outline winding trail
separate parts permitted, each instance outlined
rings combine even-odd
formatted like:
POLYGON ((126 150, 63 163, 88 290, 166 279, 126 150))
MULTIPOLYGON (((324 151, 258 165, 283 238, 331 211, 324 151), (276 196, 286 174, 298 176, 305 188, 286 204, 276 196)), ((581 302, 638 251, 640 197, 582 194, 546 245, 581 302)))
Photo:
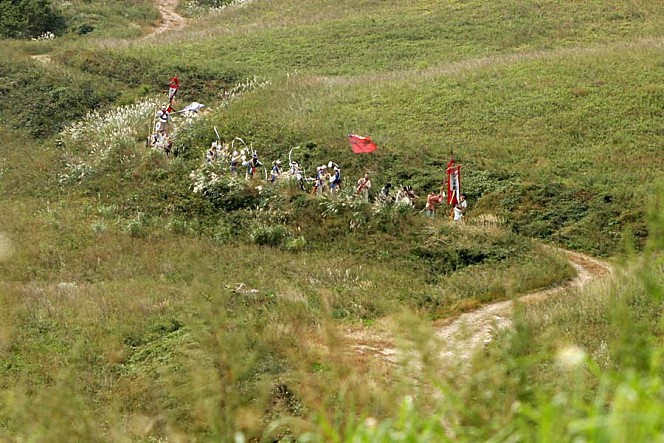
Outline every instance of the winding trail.
MULTIPOLYGON (((447 359, 453 358, 458 360, 467 361, 479 347, 491 341, 493 331, 510 327, 514 304, 513 300, 509 300, 484 306, 474 311, 463 314, 449 324, 436 329, 435 336, 443 342, 442 358, 447 359)), ((566 254, 570 263, 577 272, 576 278, 553 288, 527 294, 516 299, 521 303, 531 304, 573 288, 580 288, 597 278, 607 275, 611 273, 611 267, 606 263, 586 255, 566 250, 560 250, 566 254)))
MULTIPOLYGON (((440 356, 443 362, 464 363, 468 361, 479 347, 491 341, 496 330, 510 327, 514 304, 513 299, 483 306, 473 311, 465 313, 444 325, 436 327, 434 335, 440 346, 440 356)), ((611 274, 612 269, 609 264, 584 254, 566 250, 558 250, 565 254, 577 273, 575 278, 558 286, 549 289, 533 292, 520 297, 516 300, 527 305, 535 303, 570 289, 583 287, 594 280, 611 274)), ((344 334, 350 348, 363 358, 372 358, 389 364, 398 362, 400 352, 394 343, 394 338, 384 329, 369 330, 356 328, 344 334)))
MULTIPOLYGON (((165 32, 184 30, 186 19, 178 14, 176 10, 179 4, 179 0, 154 0, 155 5, 158 9, 160 13, 161 19, 158 26, 139 40, 149 40, 165 32)), ((45 65, 50 65, 53 61, 50 54, 39 54, 30 56, 32 59, 45 65)), ((126 45, 130 42, 115 39, 102 44, 102 46, 109 46, 126 45)))
POLYGON ((179 0, 155 0, 155 3, 161 14, 161 23, 149 34, 144 37, 146 39, 151 38, 167 31, 175 31, 184 29, 185 23, 185 19, 176 12, 179 2, 179 0))

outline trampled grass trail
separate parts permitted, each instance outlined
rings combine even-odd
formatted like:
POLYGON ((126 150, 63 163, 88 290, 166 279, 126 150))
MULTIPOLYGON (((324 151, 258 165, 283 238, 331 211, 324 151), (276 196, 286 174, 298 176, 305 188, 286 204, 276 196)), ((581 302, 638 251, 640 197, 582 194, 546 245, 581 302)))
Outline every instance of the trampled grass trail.
POLYGON ((149 34, 144 37, 147 38, 151 38, 164 32, 171 31, 176 31, 184 29, 185 23, 185 18, 176 13, 176 10, 180 0, 156 0, 155 3, 159 10, 162 19, 160 24, 149 34))
MULTIPOLYGON (((441 340, 443 349, 442 354, 443 361, 467 361, 479 347, 491 341, 495 330, 510 327, 514 304, 513 299, 484 306, 474 311, 463 314, 449 324, 439 327, 434 335, 441 340)), ((583 287, 593 280, 608 275, 612 272, 610 265, 587 255, 567 250, 560 250, 565 254, 577 273, 576 277, 570 281, 549 289, 534 292, 518 298, 518 302, 528 305, 556 295, 566 290, 583 287)))
POLYGON ((661 50, 664 46, 664 38, 646 38, 591 45, 583 45, 560 48, 528 51, 513 53, 500 54, 462 60, 429 67, 425 69, 415 69, 377 73, 372 73, 354 76, 320 76, 316 78, 321 82, 336 86, 345 85, 345 86, 371 83, 423 79, 430 79, 445 76, 461 75, 493 67, 498 67, 533 61, 594 57, 618 52, 624 53, 647 49, 654 49, 661 50))
MULTIPOLYGON (((498 330, 510 327, 515 301, 529 305, 572 289, 578 289, 597 279, 606 277, 612 273, 612 267, 607 263, 584 254, 567 250, 557 249, 565 255, 578 274, 574 279, 555 287, 526 294, 516 299, 493 303, 463 314, 443 325, 436 326, 434 334, 440 349, 440 358, 445 366, 457 366, 468 361, 479 348, 492 340, 493 334, 498 330)), ((389 334, 386 329, 379 328, 372 330, 357 328, 345 333, 350 349, 364 358, 369 357, 388 365, 400 361, 402 356, 395 343, 394 337, 389 334)))

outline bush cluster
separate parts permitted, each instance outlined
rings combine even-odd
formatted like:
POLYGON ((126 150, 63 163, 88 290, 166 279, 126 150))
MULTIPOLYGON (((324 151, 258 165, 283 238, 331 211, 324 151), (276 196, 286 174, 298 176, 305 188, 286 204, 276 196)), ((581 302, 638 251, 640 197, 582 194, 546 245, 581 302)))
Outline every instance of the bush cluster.
POLYGON ((16 0, 12 1, 4 1, 0 2, 0 37, 21 39, 30 38, 35 38, 47 32, 52 32, 56 33, 64 29, 65 25, 64 18, 57 13, 52 7, 49 0, 16 0))

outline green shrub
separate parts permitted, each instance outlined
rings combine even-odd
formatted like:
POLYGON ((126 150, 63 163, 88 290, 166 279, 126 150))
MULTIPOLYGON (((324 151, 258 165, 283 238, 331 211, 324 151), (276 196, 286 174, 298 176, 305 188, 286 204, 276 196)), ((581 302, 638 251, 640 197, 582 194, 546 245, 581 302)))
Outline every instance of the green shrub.
POLYGON ((306 240, 304 236, 299 236, 301 237, 294 238, 287 241, 285 245, 285 249, 291 252, 295 252, 303 250, 306 246, 307 244, 306 240))
POLYGON ((95 27, 94 26, 87 23, 86 23, 79 25, 76 29, 76 33, 79 35, 85 35, 94 31, 95 27))
POLYGON ((130 220, 125 224, 124 231, 128 234, 133 237, 141 237, 147 234, 146 228, 146 224, 144 214, 140 213, 130 220))
POLYGON ((168 230, 175 234, 185 234, 194 232, 189 223, 186 219, 179 217, 175 217, 168 222, 167 226, 168 230))
POLYGON ((224 176, 217 175, 206 168, 192 172, 193 182, 193 190, 211 202, 217 209, 229 212, 243 209, 252 208, 260 204, 261 201, 258 189, 249 182, 241 178, 223 175, 224 176))
POLYGON ((106 222, 102 220, 98 220, 98 221, 93 222, 91 226, 92 230, 95 234, 99 234, 104 232, 107 230, 108 226, 106 222))
POLYGON ((280 225, 269 225, 259 224, 252 229, 250 235, 250 240, 255 244, 274 247, 278 247, 282 245, 285 240, 289 235, 289 232, 287 227, 280 225))

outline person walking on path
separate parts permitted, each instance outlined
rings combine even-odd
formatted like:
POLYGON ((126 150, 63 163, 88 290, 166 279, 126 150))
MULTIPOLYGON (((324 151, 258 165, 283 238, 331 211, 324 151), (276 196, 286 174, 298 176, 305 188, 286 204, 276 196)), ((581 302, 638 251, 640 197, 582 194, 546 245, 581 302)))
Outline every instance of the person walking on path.
POLYGON ((270 182, 273 183, 281 176, 281 171, 282 173, 281 166, 281 162, 280 160, 276 160, 273 162, 273 166, 271 170, 270 182))
POLYGON ((330 177, 330 190, 331 194, 335 194, 339 191, 341 184, 341 174, 340 169, 336 163, 333 167, 334 169, 334 173, 335 174, 330 177))
POLYGON ((168 109, 167 105, 163 105, 156 115, 157 117, 156 132, 160 133, 167 134, 167 127, 170 120, 170 113, 168 109))
POLYGON ((252 158, 244 165, 247 167, 245 177, 248 180, 252 180, 254 177, 256 173, 258 167, 262 166, 262 163, 258 160, 258 156, 255 152, 252 154, 252 158))

